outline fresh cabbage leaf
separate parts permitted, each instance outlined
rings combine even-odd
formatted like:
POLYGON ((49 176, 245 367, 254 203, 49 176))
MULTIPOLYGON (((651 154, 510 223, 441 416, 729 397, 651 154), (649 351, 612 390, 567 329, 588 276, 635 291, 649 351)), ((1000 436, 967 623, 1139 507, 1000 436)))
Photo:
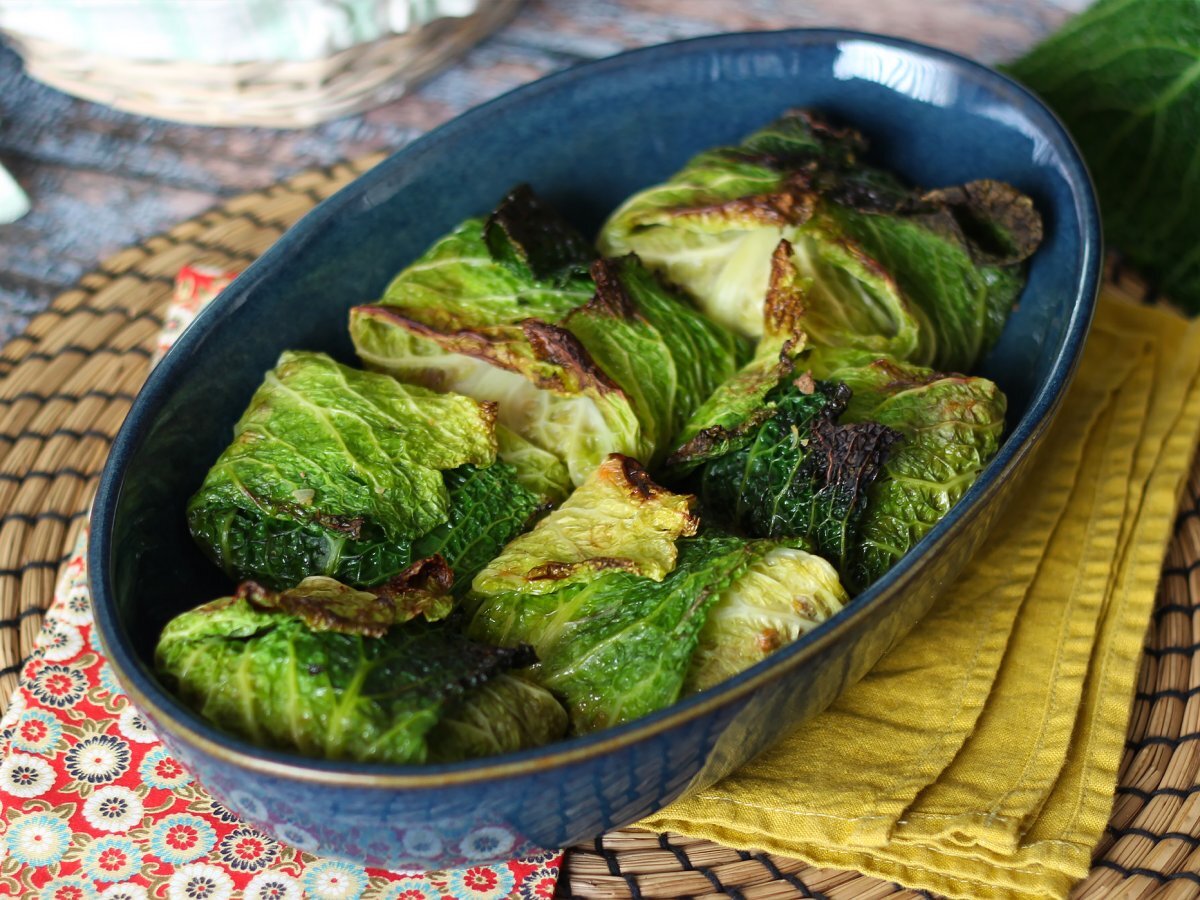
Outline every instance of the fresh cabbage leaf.
MULTIPOLYGON (((524 190, 508 196, 487 222, 467 223, 395 278, 381 302, 351 310, 351 334, 359 355, 368 366, 440 390, 451 390, 498 404, 500 425, 564 464, 578 486, 609 453, 620 453, 653 464, 665 456, 668 440, 706 396, 736 369, 745 345, 673 295, 633 259, 579 261, 577 234, 524 190)), ((501 459, 516 461, 502 449, 501 459)))
POLYGON ((691 513, 694 497, 673 493, 656 485, 634 459, 613 454, 558 508, 541 520, 532 530, 516 538, 474 578, 473 591, 488 595, 511 590, 534 594, 554 592, 573 582, 589 581, 605 571, 622 570, 660 582, 675 565, 677 538, 696 533, 700 521, 691 513))
POLYGON ((860 590, 882 575, 916 543, 960 500, 998 449, 1004 427, 1005 397, 995 384, 984 378, 941 373, 858 352, 817 350, 805 361, 819 377, 844 384, 853 392, 842 422, 873 422, 890 428, 903 437, 889 451, 881 473, 870 487, 866 511, 861 522, 858 546, 844 577, 849 585, 860 590))
MULTIPOLYGON (((496 724, 490 741, 461 739, 446 748, 431 748, 431 734, 445 718, 472 721, 479 713, 465 712, 477 690, 513 667, 529 662, 528 648, 499 649, 471 641, 444 624, 417 620, 389 629, 382 638, 328 630, 314 631, 301 619, 279 609, 261 608, 248 596, 221 598, 178 616, 166 625, 156 648, 157 671, 182 700, 220 728, 262 746, 291 750, 313 757, 407 764, 472 753, 516 750, 559 736, 563 717, 546 702, 522 704, 521 710, 541 716, 538 722, 496 724)), ((491 691, 478 702, 493 716, 516 711, 516 703, 499 703, 491 691)))
POLYGON ((1200 180, 1197 176, 1197 147, 1200 142, 1200 80, 1196 76, 1200 45, 1196 0, 1098 0, 1008 67, 1008 71, 1035 91, 1058 114, 1081 149, 1100 198, 1106 245, 1118 251, 1169 297, 1195 314, 1200 311, 1200 245, 1195 236, 1194 213, 1200 206, 1200 180))
POLYGON ((627 722, 673 704, 679 697, 709 608, 717 596, 778 543, 770 541, 749 541, 731 536, 703 535, 679 540, 676 566, 661 582, 624 569, 597 572, 590 580, 568 582, 554 592, 536 592, 528 588, 469 597, 467 602, 474 610, 467 632, 475 638, 503 646, 532 645, 540 661, 530 669, 529 676, 564 700, 575 733, 585 733, 627 722))
POLYGON ((512 469, 494 462, 493 407, 458 395, 439 393, 340 365, 323 354, 288 352, 267 376, 234 430, 234 442, 223 452, 188 505, 189 528, 202 549, 232 578, 257 580, 272 588, 286 588, 311 575, 327 575, 356 586, 377 584, 403 571, 415 559, 441 552, 464 582, 528 521, 541 501, 518 483, 512 469))
POLYGON ((771 277, 772 258, 783 239, 788 242, 808 309, 809 343, 860 348, 915 362, 965 370, 989 348, 1023 283, 1021 264, 1041 240, 1041 222, 1029 199, 1005 184, 985 181, 929 193, 908 189, 892 176, 860 162, 866 144, 856 131, 832 127, 809 112, 791 112, 737 145, 702 152, 667 182, 632 196, 612 215, 601 231, 599 245, 604 254, 637 253, 643 261, 686 289, 710 317, 746 335, 757 338, 764 330, 760 304, 771 277))
POLYGON ((780 546, 767 552, 718 595, 709 610, 688 669, 683 690, 684 695, 707 689, 754 665, 813 629, 839 611, 849 599, 834 569, 826 560, 801 548, 780 546))

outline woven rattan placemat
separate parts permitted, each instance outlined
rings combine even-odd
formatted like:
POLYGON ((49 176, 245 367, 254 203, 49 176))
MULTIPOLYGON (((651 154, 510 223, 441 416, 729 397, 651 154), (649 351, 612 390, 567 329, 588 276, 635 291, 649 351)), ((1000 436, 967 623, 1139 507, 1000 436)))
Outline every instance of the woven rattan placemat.
MULTIPOLYGON (((21 662, 31 650, 59 569, 82 523, 108 448, 145 376, 177 271, 188 263, 240 269, 259 255, 310 208, 375 163, 375 158, 305 173, 281 185, 244 196, 115 255, 57 300, 0 353, 0 708, 14 688, 21 662)), ((1094 870, 1078 889, 1079 896, 1200 897, 1200 618, 1200 466, 1194 466, 1181 506, 1146 647, 1110 828, 1097 850, 1094 870)), ((560 888, 561 896, 631 898, 725 897, 764 900, 789 897, 872 898, 913 895, 895 885, 847 872, 816 869, 787 858, 729 850, 706 842, 633 831, 619 831, 570 850, 560 888)), ((1145 299, 1145 289, 1136 279, 1111 270, 1108 280, 1134 299, 1145 299)))

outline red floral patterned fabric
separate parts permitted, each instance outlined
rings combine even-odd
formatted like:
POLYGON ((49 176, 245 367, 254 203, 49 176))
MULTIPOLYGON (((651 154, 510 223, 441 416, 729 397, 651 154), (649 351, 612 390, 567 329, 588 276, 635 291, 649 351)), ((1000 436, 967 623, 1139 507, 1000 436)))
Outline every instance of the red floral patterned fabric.
MULTIPOLYGON (((313 838, 296 826, 285 845, 241 822, 207 794, 157 740, 120 689, 94 638, 82 538, 58 586, 33 658, 21 673, 21 683, 0 723, 0 896, 54 900, 273 900, 445 900, 449 898, 548 900, 553 896, 562 854, 557 852, 514 860, 500 866, 478 866, 430 874, 390 872, 317 857, 301 849, 313 838)), ((226 274, 184 269, 177 293, 189 303, 197 290, 215 296, 214 283, 228 280, 226 274)))

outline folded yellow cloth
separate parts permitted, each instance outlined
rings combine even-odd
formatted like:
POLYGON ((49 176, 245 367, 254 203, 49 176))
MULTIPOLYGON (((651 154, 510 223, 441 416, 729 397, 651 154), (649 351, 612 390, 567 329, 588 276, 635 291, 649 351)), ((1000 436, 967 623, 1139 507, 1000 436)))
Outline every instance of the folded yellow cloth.
POLYGON ((1103 294, 1078 373, 1024 483, 977 558, 914 631, 832 707, 726 780, 641 822, 642 826, 795 857, 815 865, 850 869, 958 898, 1063 897, 1084 874, 1110 813, 1144 637, 1179 494, 1200 432, 1200 324, 1103 294))

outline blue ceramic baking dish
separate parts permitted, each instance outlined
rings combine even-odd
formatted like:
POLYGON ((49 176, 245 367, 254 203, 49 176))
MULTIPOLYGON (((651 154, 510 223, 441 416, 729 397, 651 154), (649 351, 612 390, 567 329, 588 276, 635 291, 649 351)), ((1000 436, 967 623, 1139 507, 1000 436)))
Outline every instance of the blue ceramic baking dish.
POLYGON ((99 633, 117 676, 169 748, 220 801, 265 831, 309 851, 389 868, 453 866, 579 842, 652 813, 683 792, 709 784, 830 703, 916 623, 983 540, 1055 413, 1078 360, 1094 306, 1102 257, 1097 208, 1085 166, 1065 129, 1033 95, 1004 76, 954 54, 899 40, 846 31, 802 30, 717 36, 636 51, 557 74, 475 109, 403 149, 306 216, 204 312, 150 377, 116 440, 94 505, 90 552, 92 587, 99 633), (890 573, 814 633, 717 688, 628 725, 519 754, 451 765, 404 767, 321 761, 260 749, 220 733, 174 699, 155 678, 150 662, 158 631, 174 614, 229 590, 188 539, 183 510, 261 378, 284 348, 318 349, 352 361, 346 326, 348 308, 378 297, 393 274, 462 219, 488 210, 515 183, 526 181, 583 227, 594 230, 623 197, 668 175, 699 149, 732 142, 796 105, 812 107, 865 131, 877 160, 917 184, 933 187, 985 177, 1006 180, 1033 197, 1046 222, 1046 240, 1032 260, 1028 285, 997 347, 981 368, 1009 395, 1009 432, 1003 447, 964 500, 890 573))

